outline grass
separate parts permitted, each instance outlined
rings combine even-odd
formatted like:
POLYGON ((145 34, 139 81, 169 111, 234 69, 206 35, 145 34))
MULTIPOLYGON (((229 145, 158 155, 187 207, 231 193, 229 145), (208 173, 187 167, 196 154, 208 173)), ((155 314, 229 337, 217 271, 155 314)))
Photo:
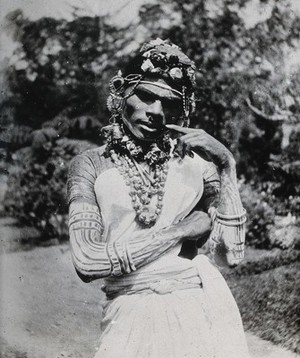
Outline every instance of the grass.
POLYGON ((228 282, 231 289, 240 309, 246 331, 249 330, 262 338, 283 346, 300 354, 300 262, 295 262, 288 265, 277 267, 260 273, 243 276, 234 275, 228 278, 228 282))

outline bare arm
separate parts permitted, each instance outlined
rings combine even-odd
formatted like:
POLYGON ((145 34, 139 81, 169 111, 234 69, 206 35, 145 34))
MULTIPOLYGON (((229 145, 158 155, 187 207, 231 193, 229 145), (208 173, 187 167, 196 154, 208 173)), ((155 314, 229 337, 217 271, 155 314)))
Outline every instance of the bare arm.
POLYGON ((206 213, 196 213, 190 216, 177 225, 153 234, 149 234, 149 230, 142 230, 138 235, 130 237, 127 241, 121 240, 113 243, 105 241, 105 237, 103 237, 104 228, 101 213, 101 206, 97 202, 94 190, 94 184, 96 180, 99 169, 89 154, 85 153, 74 158, 70 166, 68 184, 69 210, 69 232, 72 256, 74 265, 78 274, 83 281, 90 281, 95 279, 112 275, 116 276, 131 272, 147 263, 155 260, 183 240, 190 238, 192 239, 210 231, 211 225, 211 220, 206 213), (194 222, 196 217, 196 225, 194 222))
MULTIPOLYGON (((228 226, 223 223, 231 223, 231 220, 224 222, 215 218, 211 235, 210 236, 210 246, 216 262, 219 266, 232 266, 238 264, 243 259, 244 255, 245 229, 245 223, 238 225, 228 226)), ((234 160, 230 158, 229 162, 230 164, 219 171, 219 178, 220 182, 218 194, 214 194, 212 190, 208 192, 210 193, 206 199, 206 207, 209 212, 214 213, 215 208, 219 213, 234 217, 244 213, 238 189, 236 175, 235 164, 234 160)), ((212 184, 210 183, 205 184, 209 188, 212 184)))
POLYGON ((233 225, 230 224, 239 222, 236 220, 219 220, 216 212, 226 217, 232 217, 243 216, 244 211, 241 202, 237 184, 236 169, 235 161, 232 155, 225 146, 218 141, 203 130, 196 129, 182 128, 175 125, 167 125, 168 128, 184 134, 178 140, 176 151, 182 157, 187 154, 190 154, 192 150, 213 163, 215 168, 215 172, 208 173, 207 178, 204 182, 206 192, 205 203, 206 209, 211 213, 214 220, 211 234, 209 239, 211 247, 216 263, 220 265, 234 265, 240 262, 243 257, 244 250, 245 232, 244 223, 233 225), (219 185, 217 182, 219 177, 219 185))
POLYGON ((103 228, 101 216, 98 206, 82 202, 72 202, 70 206, 69 230, 72 255, 74 265, 78 274, 84 282, 88 282, 92 280, 112 275, 117 276, 131 272, 144 265, 155 260, 175 246, 186 239, 196 239, 201 236, 207 234, 211 226, 211 220, 204 212, 195 212, 178 224, 150 235, 146 233, 130 237, 127 242, 103 243, 103 228))

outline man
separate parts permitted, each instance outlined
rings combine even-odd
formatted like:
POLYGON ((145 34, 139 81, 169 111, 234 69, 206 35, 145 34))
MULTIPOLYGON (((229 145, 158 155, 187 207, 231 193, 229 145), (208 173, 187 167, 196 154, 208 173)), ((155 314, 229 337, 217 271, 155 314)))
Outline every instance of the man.
POLYGON ((158 39, 143 46, 140 52, 125 69, 111 80, 108 106, 112 114, 111 125, 106 129, 107 145, 87 152, 75 158, 71 166, 68 186, 70 202, 70 239, 74 265, 80 277, 86 282, 103 277, 107 301, 105 305, 101 342, 97 357, 247 357, 247 350, 240 317, 234 301, 223 279, 213 265, 202 255, 196 257, 195 243, 206 239, 208 235, 213 256, 218 263, 236 264, 243 257, 245 212, 242 206, 236 184, 235 162, 231 154, 222 144, 202 130, 187 128, 190 113, 194 108, 194 63, 175 45, 158 39))

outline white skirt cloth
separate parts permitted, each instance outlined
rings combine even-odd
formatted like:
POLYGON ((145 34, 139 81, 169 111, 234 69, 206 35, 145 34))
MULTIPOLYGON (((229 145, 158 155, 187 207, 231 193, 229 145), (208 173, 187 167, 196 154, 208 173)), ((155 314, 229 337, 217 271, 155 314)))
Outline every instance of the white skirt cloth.
POLYGON ((201 358, 249 358, 248 352, 240 314, 234 299, 224 279, 215 266, 203 255, 199 255, 190 262, 194 271, 184 271, 178 269, 178 261, 186 259, 176 258, 165 274, 157 270, 152 277, 149 277, 149 271, 145 274, 137 272, 124 278, 109 279, 106 283, 106 289, 116 298, 108 299, 104 304, 102 327, 102 334, 100 340, 100 347, 94 358, 201 358), (172 265, 174 272, 172 276, 172 265))

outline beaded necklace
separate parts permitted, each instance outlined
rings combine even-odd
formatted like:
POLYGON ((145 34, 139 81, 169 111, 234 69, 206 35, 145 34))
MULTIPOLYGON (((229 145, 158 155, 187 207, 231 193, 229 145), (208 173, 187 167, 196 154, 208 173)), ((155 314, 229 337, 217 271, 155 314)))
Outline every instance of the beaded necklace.
POLYGON ((113 162, 116 166, 124 179, 126 184, 130 189, 129 193, 131 197, 132 205, 136 213, 136 217, 139 222, 146 226, 151 226, 156 222, 162 210, 165 184, 168 172, 168 161, 170 157, 170 145, 164 145, 169 151, 162 150, 153 142, 145 155, 143 149, 126 136, 121 142, 115 143, 111 143, 108 147, 109 154, 113 162), (153 172, 153 176, 144 169, 137 161, 142 161, 147 163, 153 172), (156 199, 156 205, 152 205, 156 199))

